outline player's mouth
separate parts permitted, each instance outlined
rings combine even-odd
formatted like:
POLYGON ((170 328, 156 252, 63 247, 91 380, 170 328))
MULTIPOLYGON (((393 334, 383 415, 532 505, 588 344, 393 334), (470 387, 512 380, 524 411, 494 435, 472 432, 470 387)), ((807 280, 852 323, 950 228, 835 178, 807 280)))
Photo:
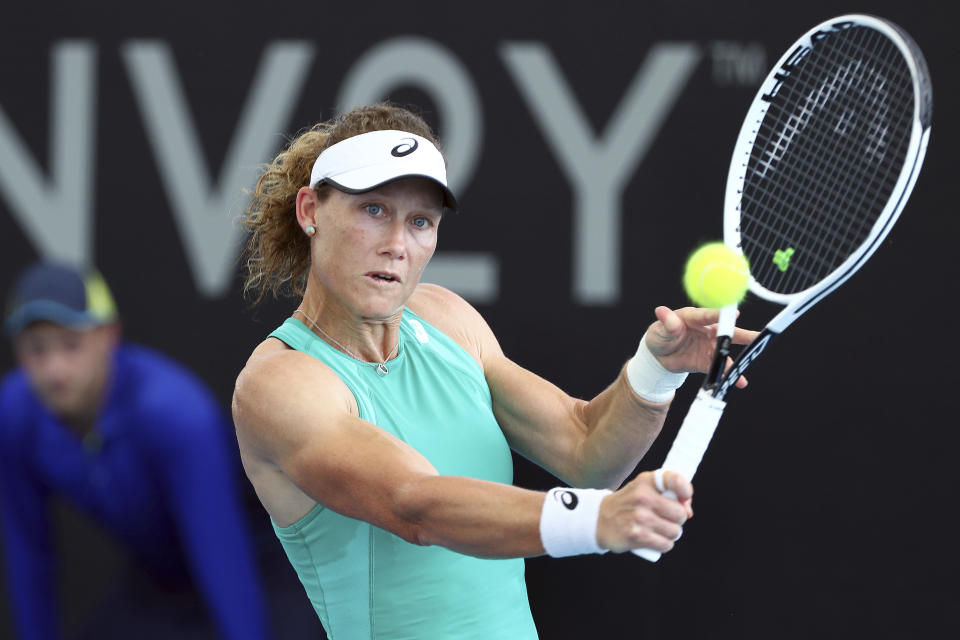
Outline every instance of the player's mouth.
POLYGON ((365 275, 379 284, 400 283, 401 281, 400 277, 394 273, 382 271, 376 271, 372 272, 369 272, 365 275))

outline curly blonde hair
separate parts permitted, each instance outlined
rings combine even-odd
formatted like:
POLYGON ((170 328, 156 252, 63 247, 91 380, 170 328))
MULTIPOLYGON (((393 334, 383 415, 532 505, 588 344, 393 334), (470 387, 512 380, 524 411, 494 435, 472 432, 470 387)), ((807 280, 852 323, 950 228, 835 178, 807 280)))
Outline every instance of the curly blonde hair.
MULTIPOLYGON (((303 296, 310 264, 310 241, 298 224, 295 212, 297 193, 301 187, 308 185, 313 164, 323 150, 349 137, 376 130, 398 130, 413 133, 429 140, 441 148, 429 125, 416 113, 388 102, 381 102, 374 105, 359 107, 302 131, 267 165, 257 184, 242 223, 248 234, 244 254, 246 271, 243 288, 244 296, 253 297, 253 304, 259 303, 268 291, 275 298, 279 296, 303 296)), ((315 188, 322 202, 329 193, 329 186, 321 185, 315 188)))

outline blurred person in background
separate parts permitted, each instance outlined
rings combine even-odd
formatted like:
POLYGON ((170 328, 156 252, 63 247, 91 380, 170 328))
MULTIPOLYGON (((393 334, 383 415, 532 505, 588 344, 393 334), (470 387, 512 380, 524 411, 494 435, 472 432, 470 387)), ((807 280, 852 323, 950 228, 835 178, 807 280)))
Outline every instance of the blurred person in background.
POLYGON ((48 498, 60 495, 121 541, 135 561, 79 636, 83 638, 219 638, 261 640, 267 636, 265 609, 248 528, 236 480, 238 466, 228 420, 208 388, 188 370, 155 351, 123 341, 113 299, 103 279, 95 271, 83 272, 54 263, 37 263, 22 273, 9 295, 5 325, 18 366, 0 383, 0 517, 7 585, 18 636, 23 640, 46 640, 60 637, 54 552, 48 510, 48 498))

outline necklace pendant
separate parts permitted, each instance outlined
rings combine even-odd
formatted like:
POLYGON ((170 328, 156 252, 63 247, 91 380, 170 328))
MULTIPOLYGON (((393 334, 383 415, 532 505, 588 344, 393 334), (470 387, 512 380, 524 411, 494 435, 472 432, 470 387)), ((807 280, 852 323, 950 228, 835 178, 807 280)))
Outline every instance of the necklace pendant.
POLYGON ((375 368, 377 373, 380 377, 383 377, 389 373, 389 369, 387 368, 386 363, 378 363, 375 368))

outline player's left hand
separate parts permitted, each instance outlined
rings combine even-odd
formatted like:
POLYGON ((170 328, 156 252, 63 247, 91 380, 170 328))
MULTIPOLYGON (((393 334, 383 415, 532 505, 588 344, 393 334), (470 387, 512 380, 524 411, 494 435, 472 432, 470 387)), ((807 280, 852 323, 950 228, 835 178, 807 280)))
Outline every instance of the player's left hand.
MULTIPOLYGON (((712 361, 716 340, 716 330, 720 311, 716 309, 687 307, 676 310, 661 305, 654 310, 658 320, 649 326, 646 335, 646 343, 648 348, 664 367, 673 372, 707 372, 712 361)), ((758 332, 736 327, 732 339, 733 344, 743 345, 748 344, 757 336, 758 332)), ((736 384, 739 389, 747 386, 747 380, 741 375, 736 384)), ((728 360, 727 367, 733 362, 728 360)))

